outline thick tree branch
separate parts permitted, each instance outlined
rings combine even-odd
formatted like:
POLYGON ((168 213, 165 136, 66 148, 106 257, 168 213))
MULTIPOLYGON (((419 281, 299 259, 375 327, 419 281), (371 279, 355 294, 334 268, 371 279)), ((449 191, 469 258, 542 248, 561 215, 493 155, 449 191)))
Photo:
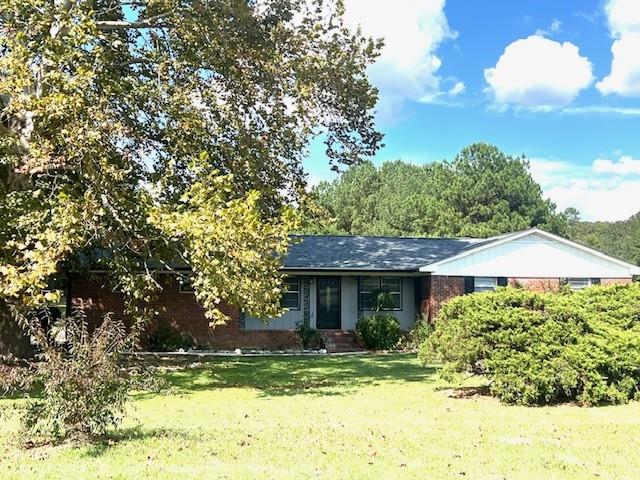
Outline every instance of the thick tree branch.
POLYGON ((165 18, 171 15, 171 12, 168 12, 134 22, 122 21, 110 21, 106 20, 102 21, 97 21, 96 24, 97 28, 101 31, 110 31, 126 29, 160 28, 166 27, 166 24, 157 24, 156 22, 165 18))
POLYGON ((125 61, 121 62, 116 66, 120 67, 124 67, 139 64, 151 64, 158 63, 155 61, 150 59, 138 58, 134 58, 136 59, 132 59, 125 61))

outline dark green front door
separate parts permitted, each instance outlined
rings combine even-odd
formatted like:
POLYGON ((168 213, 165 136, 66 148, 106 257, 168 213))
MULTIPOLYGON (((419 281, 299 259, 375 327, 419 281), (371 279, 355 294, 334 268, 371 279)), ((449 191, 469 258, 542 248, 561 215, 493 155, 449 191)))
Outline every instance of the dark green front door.
POLYGON ((341 287, 340 277, 317 277, 317 320, 316 324, 318 329, 341 329, 340 305, 341 287))

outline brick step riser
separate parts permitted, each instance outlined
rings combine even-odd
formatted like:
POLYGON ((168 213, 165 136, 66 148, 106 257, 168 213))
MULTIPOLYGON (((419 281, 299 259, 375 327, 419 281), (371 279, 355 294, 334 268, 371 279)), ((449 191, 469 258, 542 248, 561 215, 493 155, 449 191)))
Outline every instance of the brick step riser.
POLYGON ((323 338, 326 349, 332 353, 338 353, 358 351, 362 350, 360 346, 357 342, 356 337, 353 333, 337 331, 335 332, 325 332, 321 334, 323 338))

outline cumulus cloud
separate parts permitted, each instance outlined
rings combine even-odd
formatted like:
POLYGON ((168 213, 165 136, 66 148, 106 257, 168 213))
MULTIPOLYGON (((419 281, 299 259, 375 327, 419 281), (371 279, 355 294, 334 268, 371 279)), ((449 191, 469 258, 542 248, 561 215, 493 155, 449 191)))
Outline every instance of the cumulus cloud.
POLYGON ((640 30, 640 5, 637 0, 607 0, 604 8, 609 28, 613 36, 619 37, 626 33, 640 30))
POLYGON ((622 156, 617 162, 606 159, 597 159, 593 164, 593 172, 600 173, 622 175, 624 176, 629 175, 640 175, 640 160, 627 156, 622 156))
POLYGON ((611 35, 615 38, 611 48, 612 56, 611 73, 595 85, 603 95, 615 94, 628 97, 640 97, 640 56, 638 52, 640 48, 640 3, 636 0, 608 0, 605 6, 605 12, 611 35))
POLYGON ((589 182, 575 182, 566 186, 551 188, 544 192, 556 203, 561 211, 569 207, 576 207, 581 214, 582 219, 594 221, 616 221, 625 220, 640 211, 640 201, 637 194, 640 189, 640 181, 633 181, 622 181, 612 187, 605 187, 589 182))
MULTIPOLYGON (((616 94, 629 97, 640 97, 640 51, 640 33, 632 32, 634 33, 626 33, 614 42, 611 49, 612 53, 611 73, 595 85, 604 95, 616 94)), ((640 8, 640 2, 637 7, 640 8)))
POLYGON ((534 159, 529 159, 530 168, 530 172, 534 180, 544 187, 554 186, 557 180, 563 180, 570 177, 575 171, 577 167, 569 162, 553 160, 532 158, 534 159))
POLYGON ((512 105, 532 109, 550 109, 570 104, 581 91, 593 82, 592 65, 588 58, 581 56, 577 46, 569 42, 560 43, 538 35, 532 35, 527 38, 517 40, 506 47, 495 67, 486 69, 484 73, 489 92, 493 95, 496 105, 512 105))
POLYGON ((466 87, 464 83, 460 81, 457 81, 449 91, 448 94, 453 97, 457 96, 465 92, 466 87))
POLYGON ((439 45, 446 40, 455 38, 457 34, 450 29, 444 12, 445 0, 401 0, 397 1, 345 0, 345 16, 347 23, 354 27, 359 25, 365 34, 376 38, 384 37, 385 45, 376 63, 370 67, 369 74, 371 81, 380 91, 380 103, 378 108, 383 116, 390 116, 397 112, 406 100, 424 101, 428 102, 439 97, 441 93, 441 79, 437 74, 442 62, 436 52, 439 45))
POLYGON ((532 177, 542 186, 545 196, 553 201, 561 211, 569 207, 576 207, 581 213, 581 217, 586 220, 613 221, 624 220, 640 211, 640 197, 637 193, 640 189, 640 161, 627 156, 622 156, 616 161, 601 159, 596 160, 590 165, 577 165, 570 162, 545 159, 534 159, 530 160, 532 177))

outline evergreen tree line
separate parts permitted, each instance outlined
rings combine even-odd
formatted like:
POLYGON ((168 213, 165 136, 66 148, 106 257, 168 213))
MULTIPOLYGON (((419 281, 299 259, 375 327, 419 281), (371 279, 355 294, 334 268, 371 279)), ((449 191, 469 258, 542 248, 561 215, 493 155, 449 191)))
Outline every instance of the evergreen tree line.
POLYGON ((317 234, 446 237, 487 237, 537 227, 565 236, 613 255, 636 263, 640 262, 640 214, 624 222, 582 222, 574 208, 560 213, 554 203, 544 198, 540 185, 531 177, 528 159, 506 154, 493 145, 477 143, 464 148, 453 160, 417 165, 399 161, 385 162, 378 168, 369 161, 349 168, 334 181, 318 183, 311 191, 314 207, 306 213, 301 232, 317 234))

